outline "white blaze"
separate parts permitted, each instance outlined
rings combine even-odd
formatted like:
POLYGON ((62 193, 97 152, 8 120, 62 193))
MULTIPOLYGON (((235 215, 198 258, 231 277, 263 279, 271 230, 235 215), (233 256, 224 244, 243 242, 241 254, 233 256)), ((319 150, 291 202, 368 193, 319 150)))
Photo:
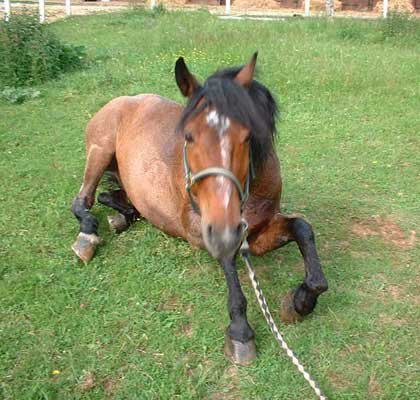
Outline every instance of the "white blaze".
POLYGON ((215 128, 219 135, 223 136, 225 132, 229 129, 230 125, 230 121, 228 117, 221 115, 215 110, 212 110, 208 112, 206 119, 207 123, 211 128, 215 128))
MULTIPOLYGON (((219 135, 220 141, 220 147, 222 164, 221 167, 230 170, 231 166, 231 161, 230 157, 231 151, 231 145, 229 136, 225 134, 230 126, 230 119, 227 117, 218 113, 215 109, 208 112, 206 119, 208 126, 215 129, 219 135)), ((222 176, 218 176, 217 181, 219 184, 219 189, 223 196, 223 207, 227 210, 229 203, 232 193, 232 184, 227 184, 230 183, 229 179, 222 176)))

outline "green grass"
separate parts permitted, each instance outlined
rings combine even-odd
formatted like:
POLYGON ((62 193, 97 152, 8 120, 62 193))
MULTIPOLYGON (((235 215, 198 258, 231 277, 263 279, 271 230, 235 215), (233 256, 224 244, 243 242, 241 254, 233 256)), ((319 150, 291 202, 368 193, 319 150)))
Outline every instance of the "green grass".
MULTIPOLYGON (((71 200, 80 187, 84 163, 83 129, 90 118, 101 106, 118 95, 153 92, 181 101, 173 76, 174 61, 181 55, 201 80, 219 67, 244 63, 258 48, 260 77, 281 102, 282 114, 278 147, 284 180, 283 210, 304 214, 313 224, 330 291, 321 298, 314 314, 298 325, 281 327, 288 342, 331 399, 411 399, 420 398, 420 345, 419 246, 399 247, 392 242, 393 236, 354 234, 355 223, 379 231, 371 216, 397 224, 405 237, 419 228, 420 108, 420 25, 416 21, 400 35, 387 36, 381 21, 329 21, 318 19, 271 22, 253 21, 220 21, 204 12, 155 15, 143 11, 90 17, 71 18, 52 24, 50 28, 67 43, 86 45, 92 67, 40 86, 41 97, 16 106, 0 102, 0 170, 2 211, 0 215, 0 399, 198 399, 259 399, 304 400, 312 398, 312 391, 274 342, 259 311, 241 263, 241 277, 249 305, 249 319, 256 331, 259 357, 251 367, 234 368, 223 356, 223 332, 228 323, 225 281, 220 269, 207 253, 193 249, 181 240, 168 237, 143 220, 118 237, 107 230, 107 209, 97 205, 94 211, 101 221, 100 234, 105 242, 89 265, 79 264, 69 248, 77 233, 77 222, 69 211, 71 200)), ((277 314, 281 297, 303 279, 302 261, 295 244, 254 261, 273 313, 277 314)))

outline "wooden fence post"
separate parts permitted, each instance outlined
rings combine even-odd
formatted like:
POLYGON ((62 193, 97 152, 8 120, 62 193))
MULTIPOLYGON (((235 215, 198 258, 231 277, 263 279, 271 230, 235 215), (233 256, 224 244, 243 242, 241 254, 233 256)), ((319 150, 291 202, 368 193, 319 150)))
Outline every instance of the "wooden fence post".
POLYGON ((9 21, 10 17, 11 8, 10 7, 10 0, 4 0, 4 18, 6 22, 9 21))
POLYGON ((304 13, 305 17, 309 17, 310 15, 310 0, 305 0, 304 5, 304 13))
POLYGON ((229 0, 225 0, 225 13, 226 15, 230 15, 231 9, 231 1, 229 0))
POLYGON ((46 22, 45 21, 45 0, 39 0, 39 21, 42 23, 46 22))
POLYGON ((65 5, 66 15, 69 16, 71 15, 71 0, 65 0, 65 5))
POLYGON ((383 18, 387 18, 388 11, 388 7, 389 5, 388 0, 383 0, 383 18))

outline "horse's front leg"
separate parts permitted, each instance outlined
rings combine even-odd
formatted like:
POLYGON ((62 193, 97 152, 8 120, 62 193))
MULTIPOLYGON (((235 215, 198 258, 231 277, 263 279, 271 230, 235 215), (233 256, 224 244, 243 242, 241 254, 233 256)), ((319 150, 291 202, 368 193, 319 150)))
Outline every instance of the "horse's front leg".
POLYGON ((235 258, 220 261, 224 271, 227 283, 228 291, 228 308, 231 322, 226 332, 225 343, 225 354, 236 363, 241 364, 249 364, 256 356, 256 350, 255 345, 254 332, 248 323, 246 314, 247 308, 247 301, 242 291, 236 268, 235 258))
POLYGON ((311 225, 303 219, 298 217, 289 217, 276 213, 264 230, 255 235, 251 235, 249 239, 250 251, 256 255, 261 255, 267 252, 278 248, 292 241, 296 241, 304 260, 305 270, 305 280, 295 290, 287 295, 282 302, 281 317, 284 322, 294 322, 311 313, 316 305, 317 299, 319 295, 328 289, 328 284, 321 267, 315 244, 314 234, 311 225))

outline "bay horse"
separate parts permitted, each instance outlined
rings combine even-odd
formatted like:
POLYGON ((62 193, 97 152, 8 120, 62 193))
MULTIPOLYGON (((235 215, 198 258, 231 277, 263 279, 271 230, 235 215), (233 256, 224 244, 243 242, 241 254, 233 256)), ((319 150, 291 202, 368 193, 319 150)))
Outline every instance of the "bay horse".
POLYGON ((254 332, 247 320, 247 301, 242 291, 235 264, 235 260, 246 230, 251 254, 262 255, 295 240, 304 259, 305 275, 303 282, 286 296, 282 302, 280 314, 283 321, 296 322, 313 311, 319 295, 327 290, 327 282, 320 265, 311 225, 300 217, 283 215, 280 211, 280 201, 282 186, 279 161, 274 148, 275 124, 277 105, 269 90, 253 78, 257 57, 256 52, 249 63, 241 67, 222 70, 210 76, 202 86, 188 69, 182 57, 177 60, 175 67, 175 78, 180 91, 188 100, 185 108, 176 102, 154 94, 118 97, 107 104, 90 120, 86 130, 87 159, 82 187, 72 203, 72 211, 80 223, 80 232, 72 248, 79 258, 86 263, 91 259, 100 240, 97 233, 98 221, 90 211, 94 203, 96 188, 105 172, 110 170, 119 182, 120 189, 99 194, 98 201, 118 211, 117 215, 109 219, 110 225, 118 232, 126 229, 140 215, 169 235, 186 239, 191 245, 206 249, 220 264, 226 276, 230 322, 225 335, 225 352, 235 363, 247 364, 256 357, 254 332))

